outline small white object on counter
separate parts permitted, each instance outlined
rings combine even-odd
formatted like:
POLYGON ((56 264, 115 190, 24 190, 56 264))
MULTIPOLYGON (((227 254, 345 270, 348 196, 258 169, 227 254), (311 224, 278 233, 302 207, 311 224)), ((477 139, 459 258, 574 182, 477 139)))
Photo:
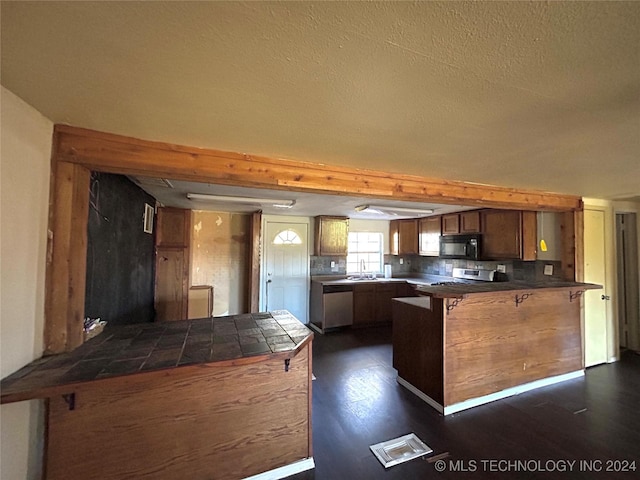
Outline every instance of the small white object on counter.
POLYGON ((385 264, 384 267, 384 278, 391 278, 392 276, 392 266, 389 264, 385 264))

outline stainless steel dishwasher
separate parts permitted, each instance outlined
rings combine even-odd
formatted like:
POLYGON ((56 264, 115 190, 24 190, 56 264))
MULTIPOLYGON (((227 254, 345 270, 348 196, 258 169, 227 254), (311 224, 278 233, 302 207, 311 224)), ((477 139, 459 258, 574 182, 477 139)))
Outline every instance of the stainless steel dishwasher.
POLYGON ((323 296, 324 316, 323 329, 351 325, 353 322, 353 285, 323 285, 323 296))

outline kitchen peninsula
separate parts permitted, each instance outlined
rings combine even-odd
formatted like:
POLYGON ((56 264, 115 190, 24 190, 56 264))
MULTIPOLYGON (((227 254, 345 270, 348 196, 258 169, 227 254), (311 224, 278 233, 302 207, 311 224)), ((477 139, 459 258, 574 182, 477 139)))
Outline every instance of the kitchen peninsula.
POLYGON ((285 472, 285 476, 313 467, 311 439, 311 351, 313 334, 286 310, 184 321, 140 324, 111 328, 71 352, 40 358, 2 381, 1 404, 39 398, 47 399, 46 480, 69 479, 238 479, 268 471, 285 472))
POLYGON ((602 288, 597 285, 572 282, 527 283, 523 282, 495 282, 490 283, 423 286, 420 297, 393 299, 393 366, 398 370, 398 382, 445 415, 539 387, 578 377, 584 375, 580 318, 580 296, 587 289, 602 288))

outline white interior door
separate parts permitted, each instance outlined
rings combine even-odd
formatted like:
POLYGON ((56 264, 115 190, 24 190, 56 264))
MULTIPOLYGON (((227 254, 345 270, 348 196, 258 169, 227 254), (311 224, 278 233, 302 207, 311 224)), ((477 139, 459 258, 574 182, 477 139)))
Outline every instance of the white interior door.
POLYGON ((264 243, 265 261, 263 271, 263 304, 267 311, 286 309, 303 323, 308 323, 309 274, 308 223, 302 223, 266 220, 264 243))
POLYGON ((601 210, 584 209, 584 282, 603 285, 603 290, 587 290, 584 294, 584 307, 585 327, 584 331, 585 349, 585 367, 591 366, 607 362, 608 334, 607 329, 608 323, 607 312, 608 308, 607 304, 606 265, 605 212, 601 210))

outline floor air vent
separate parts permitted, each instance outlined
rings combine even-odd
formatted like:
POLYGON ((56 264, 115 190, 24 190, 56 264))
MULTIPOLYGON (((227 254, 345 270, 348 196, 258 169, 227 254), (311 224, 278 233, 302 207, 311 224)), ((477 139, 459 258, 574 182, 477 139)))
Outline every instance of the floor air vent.
POLYGON ((400 464, 433 452, 433 450, 421 441, 415 434, 412 433, 407 435, 370 446, 372 451, 385 468, 400 464))

